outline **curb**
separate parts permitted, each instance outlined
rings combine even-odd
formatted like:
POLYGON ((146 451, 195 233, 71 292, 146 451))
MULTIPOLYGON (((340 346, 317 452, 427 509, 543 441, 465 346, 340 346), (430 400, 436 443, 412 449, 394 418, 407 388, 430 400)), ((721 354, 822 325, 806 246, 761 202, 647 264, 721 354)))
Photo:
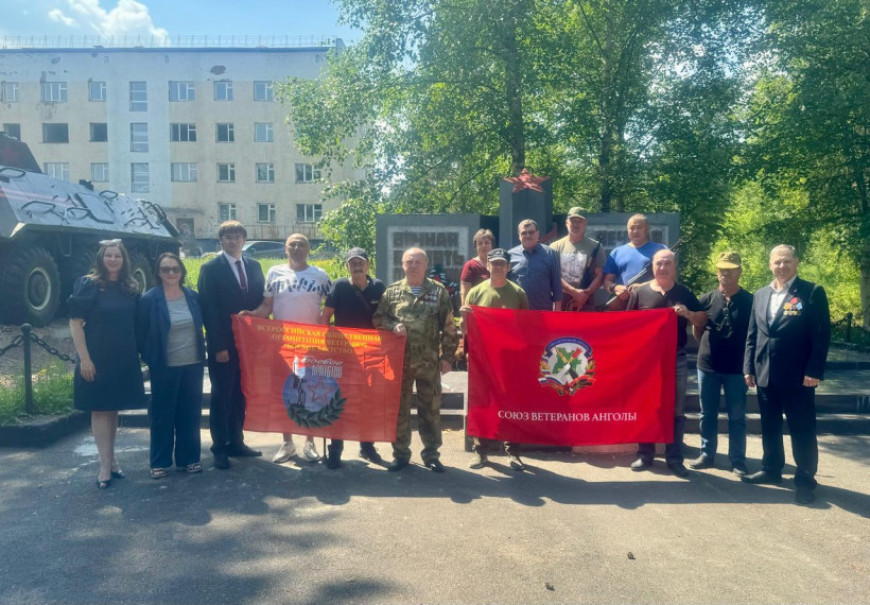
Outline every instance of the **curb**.
POLYGON ((79 411, 74 411, 60 416, 50 416, 38 417, 23 424, 0 426, 0 447, 45 447, 60 439, 84 429, 89 425, 90 414, 79 411))

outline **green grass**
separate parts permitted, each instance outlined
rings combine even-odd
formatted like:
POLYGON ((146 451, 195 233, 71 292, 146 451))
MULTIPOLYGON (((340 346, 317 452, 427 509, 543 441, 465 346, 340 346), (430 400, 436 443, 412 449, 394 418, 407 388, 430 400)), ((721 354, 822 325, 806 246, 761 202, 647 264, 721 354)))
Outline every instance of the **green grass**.
MULTIPOLYGON (((309 264, 316 266, 322 269, 334 280, 347 275, 341 258, 336 258, 328 260, 310 260, 309 264)), ((185 285, 195 290, 197 289, 197 283, 201 266, 210 259, 192 258, 186 258, 183 260, 187 273, 185 285)), ((267 259, 258 259, 265 275, 271 267, 287 263, 287 258, 271 258, 267 259)))
MULTIPOLYGON (((73 390, 73 374, 63 362, 56 361, 33 376, 33 391, 35 415, 52 415, 65 413, 72 410, 73 390)), ((0 424, 11 424, 28 416, 25 409, 25 393, 23 376, 18 376, 13 387, 0 390, 0 424)))

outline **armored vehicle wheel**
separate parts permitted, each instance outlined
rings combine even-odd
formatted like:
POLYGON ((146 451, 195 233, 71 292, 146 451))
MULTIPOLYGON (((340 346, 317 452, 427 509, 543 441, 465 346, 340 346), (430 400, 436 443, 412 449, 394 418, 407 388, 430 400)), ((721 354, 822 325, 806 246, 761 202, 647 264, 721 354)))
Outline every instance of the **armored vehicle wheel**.
POLYGON ((62 288, 61 295, 61 302, 64 304, 72 292, 75 281, 80 277, 89 273, 93 267, 95 250, 89 249, 78 249, 71 256, 60 261, 61 283, 62 288))
POLYGON ((13 250, 5 261, 5 266, 0 269, 0 291, 4 295, 0 299, 0 315, 6 323, 19 323, 28 322, 35 326, 47 325, 54 317, 60 303, 60 294, 61 284, 58 268, 50 253, 43 248, 36 246, 13 250))
POLYGON ((152 263, 144 254, 137 252, 130 253, 131 267, 131 276, 139 285, 140 293, 143 293, 155 284, 154 276, 152 268, 152 263))

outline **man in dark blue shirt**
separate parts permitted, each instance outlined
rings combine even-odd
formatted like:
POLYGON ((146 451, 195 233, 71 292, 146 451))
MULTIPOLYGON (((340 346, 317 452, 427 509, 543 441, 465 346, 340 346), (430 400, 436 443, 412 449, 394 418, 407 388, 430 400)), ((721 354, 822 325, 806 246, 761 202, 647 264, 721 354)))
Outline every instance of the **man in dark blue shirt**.
POLYGON ((561 276, 560 255, 549 247, 539 242, 539 231, 537 223, 531 219, 525 219, 519 223, 518 230, 521 244, 509 250, 511 270, 508 277, 517 284, 526 292, 531 310, 561 311, 563 294, 561 276))
MULTIPOLYGON (((373 329, 372 317, 386 288, 385 284, 377 279, 371 278, 368 274, 370 263, 367 252, 363 248, 355 247, 348 251, 346 257, 346 267, 350 274, 350 278, 341 278, 333 282, 333 286, 325 301, 320 320, 320 324, 327 325, 334 315, 336 327, 373 329)), ((343 449, 343 440, 333 439, 328 447, 327 468, 336 469, 341 466, 341 456, 343 449)), ((380 464, 382 460, 372 442, 362 442, 359 456, 376 464, 380 464)))

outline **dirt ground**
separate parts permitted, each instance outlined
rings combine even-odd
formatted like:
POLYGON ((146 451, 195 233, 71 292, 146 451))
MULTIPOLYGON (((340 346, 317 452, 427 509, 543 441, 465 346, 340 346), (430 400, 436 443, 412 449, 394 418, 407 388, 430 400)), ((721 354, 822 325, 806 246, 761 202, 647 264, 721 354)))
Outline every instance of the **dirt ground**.
MULTIPOLYGON (((64 319, 57 319, 48 326, 31 329, 34 334, 61 353, 75 358, 75 351, 69 331, 68 320, 64 319)), ((23 371, 24 343, 22 345, 8 351, 0 357, 0 386, 5 388, 12 386, 16 378, 20 377, 23 371)), ((32 368, 32 374, 36 373, 55 362, 64 363, 71 371, 74 365, 69 362, 63 362, 50 354, 43 348, 31 342, 32 368)), ((12 325, 0 325, 0 348, 8 346, 14 338, 22 334, 20 326, 12 325)))

